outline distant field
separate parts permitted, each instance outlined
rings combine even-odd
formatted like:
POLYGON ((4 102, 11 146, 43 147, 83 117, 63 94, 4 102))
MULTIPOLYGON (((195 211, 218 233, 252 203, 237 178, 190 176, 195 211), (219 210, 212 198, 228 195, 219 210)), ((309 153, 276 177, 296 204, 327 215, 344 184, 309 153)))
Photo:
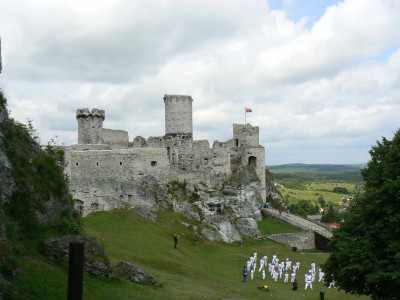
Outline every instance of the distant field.
POLYGON ((358 172, 361 168, 365 167, 365 164, 349 165, 341 165, 319 164, 283 164, 285 165, 269 166, 268 167, 269 170, 274 173, 332 173, 347 173, 358 172))
POLYGON ((343 194, 334 193, 333 188, 337 187, 346 188, 353 196, 362 189, 362 178, 359 170, 365 165, 327 165, 287 164, 289 165, 272 166, 267 168, 273 175, 275 183, 277 183, 277 188, 284 198, 290 204, 300 200, 310 200, 315 203, 318 203, 318 199, 322 196, 328 205, 333 204, 338 205, 342 204, 342 200, 343 194))
POLYGON ((286 188, 284 185, 276 187, 282 195, 288 202, 290 204, 300 200, 311 200, 317 204, 319 197, 323 197, 328 204, 335 204, 339 205, 343 202, 341 198, 346 195, 334 193, 332 191, 334 187, 345 187, 354 194, 356 186, 355 184, 347 183, 326 183, 312 182, 304 185, 304 189, 286 188))

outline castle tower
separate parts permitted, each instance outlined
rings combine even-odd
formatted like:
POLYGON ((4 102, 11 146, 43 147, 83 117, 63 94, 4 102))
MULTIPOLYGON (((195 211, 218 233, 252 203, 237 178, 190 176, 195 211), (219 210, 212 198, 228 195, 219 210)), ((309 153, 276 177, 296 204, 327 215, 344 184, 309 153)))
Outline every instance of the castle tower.
POLYGON ((164 95, 165 111, 165 133, 166 137, 170 136, 174 137, 179 136, 183 139, 193 141, 192 109, 192 104, 193 100, 191 96, 185 95, 164 95))
POLYGON ((95 108, 90 111, 87 107, 82 109, 77 109, 76 113, 76 117, 78 124, 78 144, 99 144, 101 139, 101 131, 103 126, 103 122, 105 118, 105 114, 104 110, 97 109, 95 108))
POLYGON ((257 126, 253 126, 249 124, 233 124, 233 137, 235 144, 236 147, 255 147, 259 146, 259 127, 257 126))

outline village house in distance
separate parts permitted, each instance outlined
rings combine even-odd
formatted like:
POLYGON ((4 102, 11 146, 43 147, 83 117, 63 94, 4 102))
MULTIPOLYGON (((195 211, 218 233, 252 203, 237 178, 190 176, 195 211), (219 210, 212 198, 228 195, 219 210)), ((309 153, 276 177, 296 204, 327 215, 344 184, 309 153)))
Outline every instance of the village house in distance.
POLYGON ((140 187, 144 178, 152 178, 162 185, 174 180, 201 183, 211 187, 220 186, 238 166, 252 165, 260 180, 262 198, 265 202, 266 191, 265 186, 265 148, 259 144, 259 127, 248 124, 233 124, 233 131, 232 138, 224 142, 214 141, 211 148, 207 140, 193 140, 192 104, 193 100, 191 96, 185 95, 164 95, 165 111, 165 135, 145 138, 138 136, 130 141, 127 131, 102 128, 105 117, 105 111, 100 109, 77 109, 76 114, 78 125, 78 144, 66 147, 65 157, 66 161, 66 172, 69 178, 70 189, 77 207, 83 216, 98 210, 108 210, 129 205, 134 205, 135 198, 142 197, 140 187))

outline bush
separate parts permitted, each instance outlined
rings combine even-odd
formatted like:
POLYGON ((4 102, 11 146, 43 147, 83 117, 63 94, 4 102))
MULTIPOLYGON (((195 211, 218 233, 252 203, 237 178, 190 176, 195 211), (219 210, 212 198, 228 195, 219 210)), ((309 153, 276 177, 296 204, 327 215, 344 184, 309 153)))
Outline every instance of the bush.
POLYGON ((346 189, 348 188, 342 187, 334 187, 332 191, 335 193, 342 194, 351 194, 351 192, 346 189))
POLYGON ((294 204, 291 204, 289 208, 291 213, 299 215, 305 217, 307 217, 307 215, 310 215, 319 213, 319 207, 318 205, 314 205, 310 200, 300 200, 300 201, 294 204))

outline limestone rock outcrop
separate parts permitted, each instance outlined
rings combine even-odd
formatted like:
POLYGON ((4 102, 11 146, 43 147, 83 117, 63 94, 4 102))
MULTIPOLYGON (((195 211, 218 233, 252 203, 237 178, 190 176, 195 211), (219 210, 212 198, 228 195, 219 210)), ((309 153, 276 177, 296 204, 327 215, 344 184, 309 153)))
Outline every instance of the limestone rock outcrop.
POLYGON ((138 283, 149 285, 153 285, 157 286, 160 285, 160 281, 155 278, 141 268, 135 265, 128 262, 121 261, 120 260, 115 267, 116 273, 119 277, 138 283))
POLYGON ((48 238, 43 244, 45 255, 51 259, 58 260, 68 261, 69 257, 69 246, 71 242, 84 243, 84 272, 94 275, 110 278, 114 277, 112 266, 108 257, 104 249, 97 239, 93 237, 78 235, 67 235, 65 236, 48 238))

